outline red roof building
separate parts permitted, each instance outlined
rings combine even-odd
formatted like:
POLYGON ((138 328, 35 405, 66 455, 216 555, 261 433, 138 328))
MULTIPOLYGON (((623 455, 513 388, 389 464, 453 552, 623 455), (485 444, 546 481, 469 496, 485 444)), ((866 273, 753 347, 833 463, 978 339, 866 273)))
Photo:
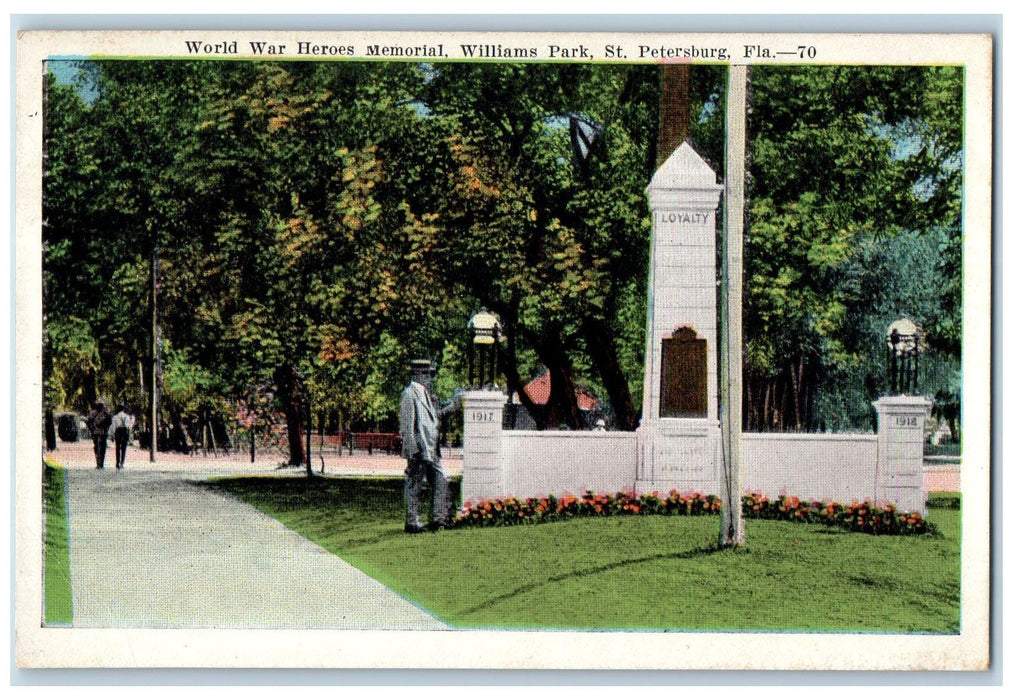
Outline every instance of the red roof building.
MULTIPOLYGON (((528 395, 535 404, 544 406, 548 403, 550 392, 550 375, 547 370, 525 385, 525 389, 528 395)), ((595 410, 598 406, 598 400, 590 393, 581 387, 576 386, 576 396, 579 408, 583 411, 590 411, 595 410)), ((515 403, 520 401, 515 399, 515 403)))

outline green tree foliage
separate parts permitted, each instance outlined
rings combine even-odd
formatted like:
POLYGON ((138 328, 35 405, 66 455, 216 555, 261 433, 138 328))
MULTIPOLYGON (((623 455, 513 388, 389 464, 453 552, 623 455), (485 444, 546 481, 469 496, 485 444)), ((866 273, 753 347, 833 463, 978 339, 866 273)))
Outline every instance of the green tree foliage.
POLYGON ((857 259, 868 246, 882 245, 903 232, 946 232, 938 259, 944 291, 935 307, 924 307, 920 319, 939 351, 956 354, 959 347, 960 276, 959 267, 961 193, 962 77, 958 68, 836 66, 756 67, 752 69, 749 119, 749 187, 747 289, 744 323, 747 337, 747 426, 752 429, 813 429, 827 426, 813 413, 818 394, 860 363, 875 362, 881 348, 853 330, 869 309, 871 300, 897 296, 896 276, 917 275, 902 270, 910 262, 898 259, 892 275, 854 267, 857 259))
MULTIPOLYGON (((577 427, 580 421, 574 389, 577 377, 592 377, 615 411, 617 427, 631 430, 638 423, 642 357, 649 219, 643 189, 653 170, 660 81, 656 67, 447 64, 434 69, 424 100, 445 133, 444 179, 435 180, 432 192, 445 234, 438 252, 444 278, 497 313, 506 323, 509 344, 506 366, 508 383, 542 426, 564 423, 577 427), (550 373, 550 399, 545 409, 533 405, 524 392, 517 358, 518 346, 528 346, 550 373), (573 117, 598 125, 600 132, 586 159, 575 158, 568 128, 573 117)), ((715 90, 712 83, 696 91, 708 98, 715 90)), ((705 100, 699 97, 695 105, 699 116, 705 100)))
POLYGON ((101 367, 97 346, 90 323, 97 299, 102 297, 100 265, 90 245, 96 225, 88 205, 101 189, 98 180, 99 165, 88 146, 96 140, 98 131, 85 120, 85 105, 72 85, 58 85, 49 77, 46 105, 43 210, 43 249, 46 262, 43 272, 44 346, 46 361, 46 389, 44 398, 49 408, 63 406, 83 412, 97 396, 98 373, 101 367))
MULTIPOLYGON (((102 366, 134 368, 138 357, 150 364, 150 265, 158 259, 158 319, 163 339, 165 403, 175 422, 196 404, 219 403, 222 396, 252 402, 251 388, 272 384, 290 430, 291 461, 302 461, 300 427, 312 398, 318 409, 352 409, 364 407, 361 379, 384 332, 429 326, 413 312, 420 308, 444 309, 448 304, 415 250, 432 237, 432 214, 416 214, 397 192, 382 158, 396 156, 400 134, 422 118, 409 100, 421 75, 415 66, 246 63, 156 62, 86 64, 98 95, 87 105, 65 86, 51 86, 60 109, 50 109, 48 155, 87 186, 89 168, 73 161, 91 153, 106 175, 88 200, 68 199, 64 174, 48 179, 47 273, 80 302, 102 366), (83 122, 103 139, 89 140, 73 121, 83 122), (80 261, 93 261, 85 274, 80 261), (82 232, 80 222, 95 222, 82 232)), ((47 306, 57 311, 50 324, 57 328, 75 307, 59 297, 47 306)), ((117 388, 132 384, 124 370, 107 382, 117 388)))
MULTIPOLYGON (((152 364, 152 263, 156 260, 164 406, 174 424, 207 409, 234 414, 237 428, 252 439, 267 439, 284 420, 291 463, 301 463, 306 419, 380 427, 392 418, 408 358, 424 354, 440 361, 437 389, 445 395, 466 381, 467 319, 481 305, 498 312, 506 326, 504 375, 542 425, 579 424, 575 385, 588 384, 614 408, 617 428, 634 428, 639 420, 650 222, 643 190, 655 167, 661 75, 657 66, 475 63, 202 61, 82 61, 77 85, 48 79, 43 214, 46 399, 49 407, 81 410, 100 393, 143 407, 149 399, 152 364), (574 159, 569 130, 571 117, 600 129, 587 158, 574 159), (538 408, 519 389, 543 367, 551 373, 550 403, 538 408)), ((869 346, 875 333, 853 333, 873 309, 877 319, 903 310, 920 318, 938 351, 957 357, 960 343, 960 71, 946 68, 754 68, 750 128, 749 292, 746 312, 750 417, 754 428, 815 426, 814 405, 845 385, 877 390, 859 371, 880 350, 869 346), (877 245, 909 235, 932 247, 934 297, 914 293, 925 272, 898 273, 907 255, 888 255, 877 245), (900 284, 914 301, 898 306, 888 292, 900 284)), ((696 65, 690 73, 690 138, 720 174, 723 166, 724 71, 696 65)))

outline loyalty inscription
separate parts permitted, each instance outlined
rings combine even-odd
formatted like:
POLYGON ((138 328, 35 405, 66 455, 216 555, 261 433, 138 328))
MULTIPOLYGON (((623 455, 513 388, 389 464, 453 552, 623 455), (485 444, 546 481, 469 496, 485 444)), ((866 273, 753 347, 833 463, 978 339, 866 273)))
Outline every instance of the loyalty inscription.
POLYGON ((662 223, 689 224, 693 224, 700 223, 704 224, 708 223, 710 212, 686 212, 670 211, 668 212, 659 212, 658 217, 662 223))

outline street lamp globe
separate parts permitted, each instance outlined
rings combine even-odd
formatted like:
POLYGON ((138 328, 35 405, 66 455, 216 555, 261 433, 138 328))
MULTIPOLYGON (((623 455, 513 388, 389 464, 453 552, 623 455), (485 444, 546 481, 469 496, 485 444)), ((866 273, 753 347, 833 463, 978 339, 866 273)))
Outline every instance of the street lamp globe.
POLYGON ((482 386, 494 384, 497 373, 496 368, 499 342, 502 336, 502 325, 498 316, 494 313, 483 307, 470 318, 468 328, 470 336, 469 351, 469 383, 473 386, 482 386), (478 359, 477 376, 477 383, 474 372, 476 354, 478 359))
POLYGON ((919 356, 924 348, 924 332, 916 322, 908 318, 901 318, 890 325, 887 330, 886 338, 889 351, 889 370, 890 390, 893 395, 917 393, 919 356))

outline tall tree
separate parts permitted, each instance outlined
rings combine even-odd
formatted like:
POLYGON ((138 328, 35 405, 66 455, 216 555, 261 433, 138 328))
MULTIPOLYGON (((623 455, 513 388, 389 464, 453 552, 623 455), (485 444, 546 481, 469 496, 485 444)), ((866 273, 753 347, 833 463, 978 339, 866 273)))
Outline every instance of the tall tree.
POLYGON ((904 230, 922 230, 959 221, 961 94, 958 68, 839 66, 758 67, 752 72, 749 124, 750 186, 748 280, 745 319, 747 342, 747 426, 752 429, 810 429, 818 426, 811 414, 817 392, 837 370, 861 357, 848 322, 848 308, 861 304, 854 285, 845 284, 845 275, 865 236, 887 239, 904 230))
MULTIPOLYGON (((504 318, 511 341, 533 349, 550 374, 550 403, 542 412, 518 391, 541 426, 559 423, 580 424, 574 388, 578 377, 593 377, 609 398, 620 429, 633 429, 638 421, 639 368, 642 364, 648 218, 643 188, 653 170, 659 98, 658 72, 649 67, 448 64, 435 70, 425 99, 433 114, 447 125, 449 162, 445 167, 453 188, 441 210, 447 237, 441 252, 446 261, 445 276, 504 318), (594 136, 589 150, 573 153, 570 129, 575 123, 594 136)), ((513 389, 519 390, 521 381, 512 352, 508 352, 506 370, 513 389)), ((695 104, 699 115, 703 99, 695 104)))

